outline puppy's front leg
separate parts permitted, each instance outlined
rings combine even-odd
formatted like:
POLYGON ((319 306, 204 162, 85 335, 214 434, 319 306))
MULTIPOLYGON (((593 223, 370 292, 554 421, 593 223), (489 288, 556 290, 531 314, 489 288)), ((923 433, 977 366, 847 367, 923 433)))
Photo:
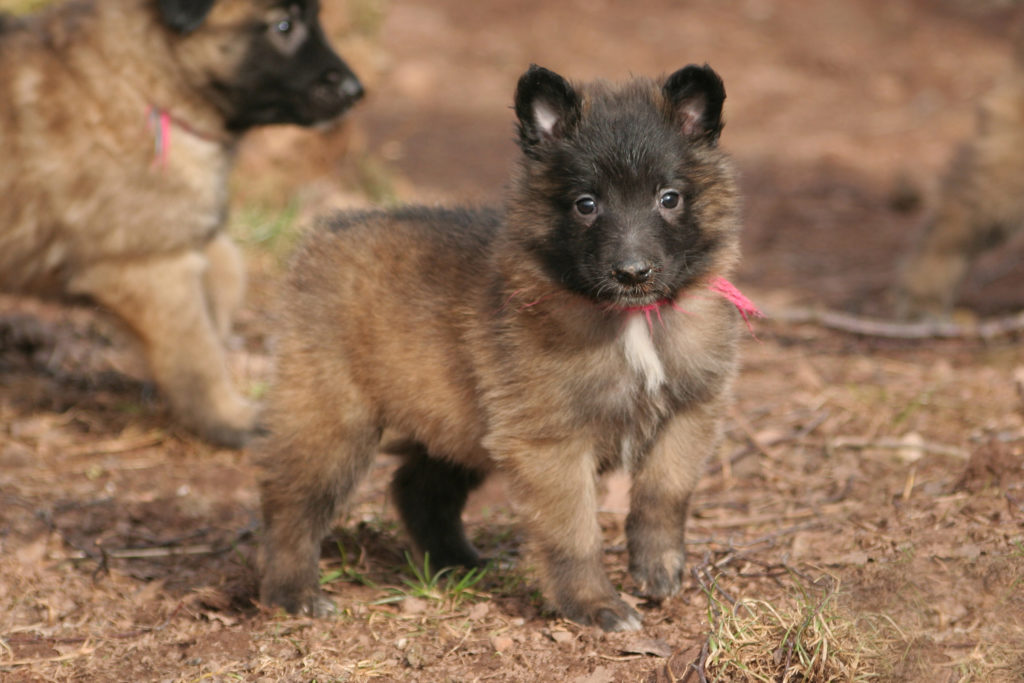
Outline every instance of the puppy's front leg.
POLYGON ((233 319, 243 302, 246 282, 244 262, 238 247, 223 232, 209 242, 204 251, 207 262, 207 267, 204 273, 203 281, 206 298, 215 328, 222 340, 227 340, 233 319))
POLYGON ((718 444, 720 437, 720 406, 716 403, 700 406, 675 416, 665 427, 649 453, 642 457, 633 473, 630 510, 626 524, 630 572, 644 596, 660 600, 675 594, 681 586, 685 563, 684 533, 690 497, 700 477, 705 460, 718 444))
POLYGON ((525 513, 529 539, 537 554, 544 593, 566 617, 583 624, 597 625, 607 631, 637 630, 642 624, 637 612, 618 597, 602 566, 602 539, 597 517, 597 487, 596 464, 591 443, 540 442, 524 442, 507 456, 498 458, 509 474, 525 513))
POLYGON ((206 259, 196 251, 177 254, 136 261, 110 261, 92 265, 75 275, 68 288, 74 293, 88 296, 120 316, 142 341, 153 378, 167 397, 174 411, 182 421, 213 442, 234 447, 242 445, 254 430, 257 409, 237 393, 232 385, 226 368, 224 351, 209 312, 203 281, 207 265, 206 259))

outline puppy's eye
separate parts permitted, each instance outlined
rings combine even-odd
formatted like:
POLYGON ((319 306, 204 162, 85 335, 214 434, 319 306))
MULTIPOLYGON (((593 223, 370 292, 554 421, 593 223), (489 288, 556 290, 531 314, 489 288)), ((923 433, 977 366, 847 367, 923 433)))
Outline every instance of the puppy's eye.
POLYGON ((680 193, 675 190, 665 190, 660 194, 659 201, 660 206, 664 209, 671 210, 678 208, 681 204, 682 200, 680 193))
POLYGON ((583 216, 590 216, 597 212, 597 202, 592 196, 585 195, 576 200, 575 204, 575 208, 578 213, 583 216))
POLYGON ((293 56, 304 43, 308 35, 308 28, 303 22, 302 18, 295 8, 289 9, 280 7, 268 12, 265 22, 267 36, 272 46, 284 55, 293 56))

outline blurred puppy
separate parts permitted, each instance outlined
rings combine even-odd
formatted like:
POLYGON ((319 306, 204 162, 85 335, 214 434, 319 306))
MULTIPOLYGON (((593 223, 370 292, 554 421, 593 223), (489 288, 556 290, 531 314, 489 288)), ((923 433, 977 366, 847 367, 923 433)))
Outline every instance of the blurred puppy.
POLYGON ((84 297, 115 312, 141 340, 151 372, 179 418, 207 439, 231 446, 240 446, 253 431, 257 410, 230 385, 222 344, 245 289, 241 256, 223 232, 228 204, 227 181, 237 141, 252 126, 279 123, 313 124, 337 118, 362 95, 361 84, 327 43, 318 21, 318 0, 87 0, 66 3, 24 19, 0 16, 0 189, 0 290, 63 297, 84 297))

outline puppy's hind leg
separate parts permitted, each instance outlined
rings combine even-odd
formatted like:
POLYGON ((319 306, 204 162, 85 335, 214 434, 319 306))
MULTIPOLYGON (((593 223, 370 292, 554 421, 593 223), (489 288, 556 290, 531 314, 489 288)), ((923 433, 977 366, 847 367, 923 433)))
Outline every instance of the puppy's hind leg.
POLYGON ((182 252, 178 254, 134 261, 112 261, 95 264, 78 273, 68 285, 72 293, 88 296, 110 309, 126 322, 142 341, 151 373, 179 419, 210 441, 232 447, 240 447, 253 432, 257 415, 256 407, 244 399, 233 387, 226 367, 224 350, 210 315, 203 283, 207 262, 201 253, 182 252))
POLYGON ((478 553, 466 537, 461 514, 469 493, 483 481, 484 474, 453 463, 430 457, 424 447, 418 444, 410 444, 396 453, 405 456, 405 463, 396 471, 392 484, 392 490, 397 506, 406 528, 420 553, 428 553, 432 567, 462 566, 469 567, 479 566, 480 560, 478 553))

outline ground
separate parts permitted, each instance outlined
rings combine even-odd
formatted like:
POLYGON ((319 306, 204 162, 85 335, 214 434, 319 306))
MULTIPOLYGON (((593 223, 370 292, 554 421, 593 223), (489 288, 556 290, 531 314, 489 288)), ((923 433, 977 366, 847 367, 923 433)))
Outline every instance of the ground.
MULTIPOLYGON (((691 573, 681 594, 660 606, 643 606, 643 632, 607 635, 556 618, 538 596, 510 502, 498 480, 471 499, 467 527, 493 565, 482 578, 417 576, 403 554, 408 544, 384 495, 392 463, 382 458, 324 549, 324 583, 343 610, 332 622, 292 618, 255 606, 259 525, 252 452, 214 449, 174 426, 123 336, 95 311, 8 297, 0 300, 0 673, 3 680, 265 680, 550 681, 802 680, 1019 681, 1024 677, 1024 415, 1013 377, 1024 364, 1021 339, 886 340, 785 321, 795 307, 822 307, 885 316, 900 261, 934 206, 944 167, 972 128, 976 99, 1011 70, 1011 40, 1020 11, 1012 3, 755 0, 500 2, 357 0, 324 8, 331 32, 372 93, 343 128, 321 133, 279 128, 248 139, 236 171, 233 231, 245 245, 253 278, 231 358, 238 381, 257 397, 267 390, 273 329, 268 312, 294 234, 319 212, 380 201, 498 203, 514 149, 510 100, 516 77, 532 61, 578 79, 667 73, 690 62, 708 62, 723 76, 728 93, 723 144, 739 162, 746 201, 744 260, 735 281, 768 312, 743 345, 744 365, 722 450, 710 463, 695 498, 688 530, 691 573)), ((978 263, 961 297, 960 320, 1011 313, 1024 307, 1020 239, 978 263)), ((602 512, 608 571, 626 596, 636 588, 626 574, 624 480, 612 478, 602 512)))

